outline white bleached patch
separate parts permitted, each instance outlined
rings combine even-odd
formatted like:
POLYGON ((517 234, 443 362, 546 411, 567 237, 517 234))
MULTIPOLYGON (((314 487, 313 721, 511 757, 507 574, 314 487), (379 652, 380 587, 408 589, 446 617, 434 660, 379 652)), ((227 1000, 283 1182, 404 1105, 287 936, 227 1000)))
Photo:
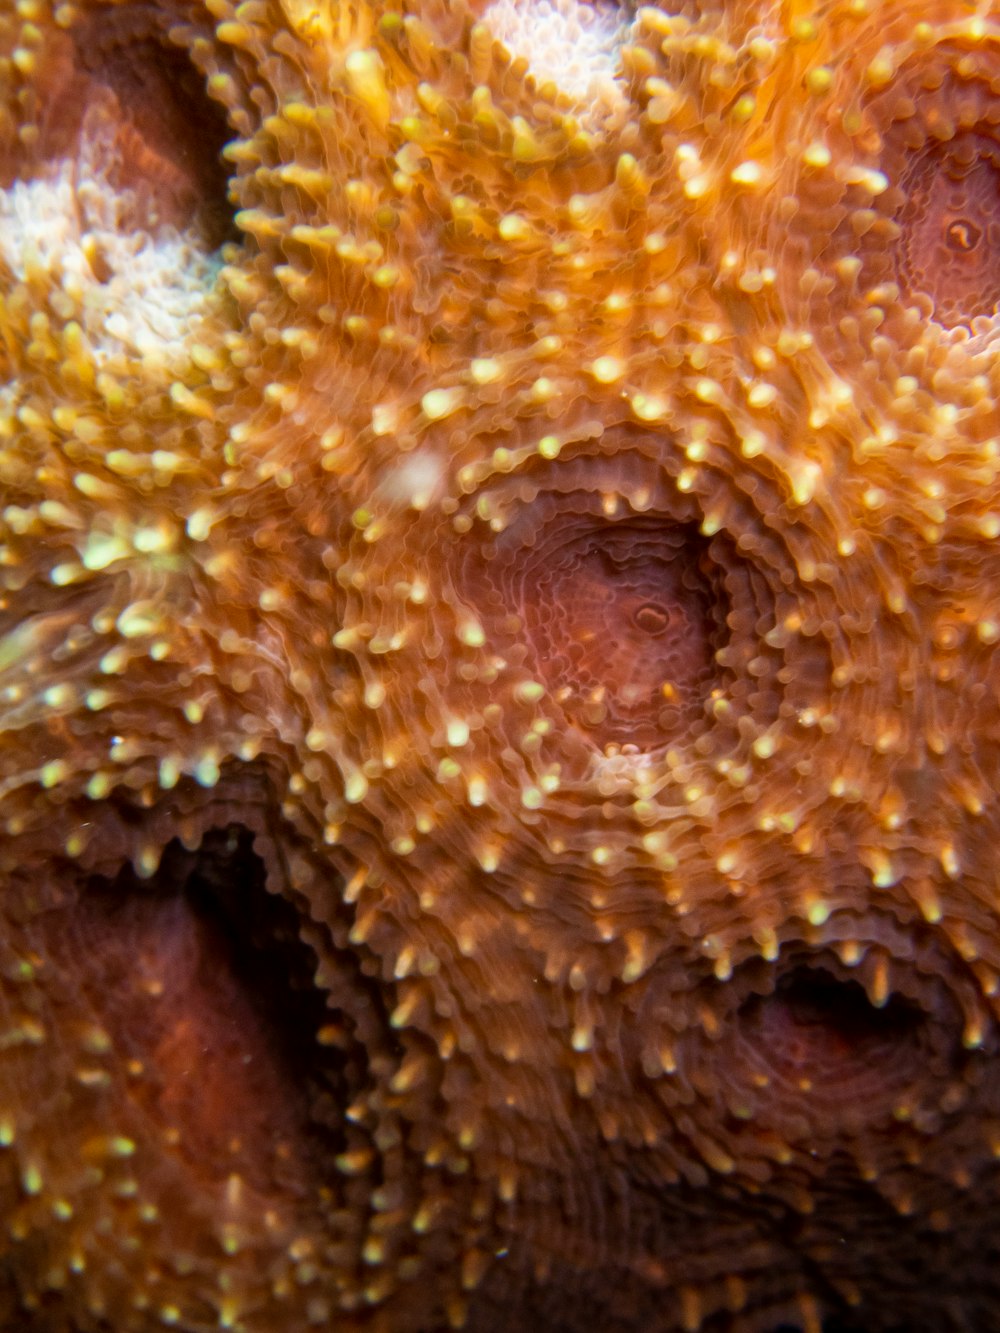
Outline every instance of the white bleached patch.
POLYGON ((184 345, 196 337, 219 266, 218 258, 206 252, 195 233, 182 233, 166 225, 147 230, 134 224, 134 199, 111 190, 99 172, 91 175, 87 153, 57 166, 44 177, 17 183, 0 192, 0 260, 19 281, 43 275, 68 298, 100 365, 120 355, 170 366, 184 357, 184 345))
POLYGON ((438 456, 428 453, 420 453, 403 459, 390 473, 381 491, 393 503, 407 505, 418 511, 425 510, 440 494, 447 476, 444 464, 438 456))
POLYGON ((605 2, 583 3, 579 0, 493 0, 483 13, 483 20, 513 56, 525 59, 539 84, 551 81, 567 95, 582 104, 616 103, 621 95, 619 83, 619 52, 631 28, 632 14, 626 5, 605 2))

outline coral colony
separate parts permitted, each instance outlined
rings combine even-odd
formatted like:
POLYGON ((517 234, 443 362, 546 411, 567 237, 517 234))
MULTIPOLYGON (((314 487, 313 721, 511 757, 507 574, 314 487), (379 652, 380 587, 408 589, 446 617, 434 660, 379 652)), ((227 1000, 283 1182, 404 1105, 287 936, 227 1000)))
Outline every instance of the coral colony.
POLYGON ((1000 1322, 1000 7, 954 0, 681 0, 675 7, 546 0, 0 0, 0 1328, 5 1333, 444 1333, 996 1333, 1000 1322))

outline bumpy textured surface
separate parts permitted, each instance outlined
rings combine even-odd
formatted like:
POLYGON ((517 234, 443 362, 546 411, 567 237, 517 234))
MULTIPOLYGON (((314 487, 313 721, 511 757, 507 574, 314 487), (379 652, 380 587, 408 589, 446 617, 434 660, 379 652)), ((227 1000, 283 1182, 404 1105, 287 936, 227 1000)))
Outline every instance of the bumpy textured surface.
POLYGON ((1000 862, 1000 428, 1000 12, 949 0, 624 8, 538 1, 339 3, 334 0, 2 0, 0 36, 0 1327, 42 1333, 544 1330, 555 1333, 1000 1329, 1000 862))

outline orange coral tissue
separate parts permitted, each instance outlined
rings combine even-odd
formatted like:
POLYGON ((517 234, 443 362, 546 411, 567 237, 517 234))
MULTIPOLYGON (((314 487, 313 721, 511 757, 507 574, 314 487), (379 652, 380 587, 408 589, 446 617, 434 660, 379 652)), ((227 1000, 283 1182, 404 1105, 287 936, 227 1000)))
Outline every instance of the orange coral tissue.
POLYGON ((1000 8, 957 0, 679 0, 676 6, 548 0, 0 0, 0 1330, 4 1333, 362 1333, 925 1333, 1000 1331, 1000 412, 1000 8))

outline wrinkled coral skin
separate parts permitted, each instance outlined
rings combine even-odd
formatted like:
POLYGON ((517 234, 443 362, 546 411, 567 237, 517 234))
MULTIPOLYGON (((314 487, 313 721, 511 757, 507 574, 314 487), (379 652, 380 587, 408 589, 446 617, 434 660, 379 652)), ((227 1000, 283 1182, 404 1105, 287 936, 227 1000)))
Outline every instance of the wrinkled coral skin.
POLYGON ((150 189, 166 220, 219 243, 212 156, 196 152, 209 106, 223 112, 235 223, 201 324, 172 359, 99 344, 86 296, 43 257, 2 263, 0 718, 0 1255, 4 1328, 50 1332, 540 1329, 661 1332, 1000 1329, 998 992, 998 431, 1000 261, 989 247, 974 254, 975 313, 945 284, 970 233, 961 219, 945 264, 910 213, 954 140, 988 199, 1000 61, 1000 11, 945 1, 640 10, 620 50, 617 90, 582 108, 495 43, 480 11, 460 3, 180 3, 173 8, 5 2, 0 13, 0 134, 6 187, 73 156, 79 128, 53 98, 70 77, 117 82, 134 130, 116 185, 150 189), (150 114, 172 85, 154 71, 168 49, 185 60, 205 105, 150 114), (187 156, 170 145, 195 123, 187 156))

